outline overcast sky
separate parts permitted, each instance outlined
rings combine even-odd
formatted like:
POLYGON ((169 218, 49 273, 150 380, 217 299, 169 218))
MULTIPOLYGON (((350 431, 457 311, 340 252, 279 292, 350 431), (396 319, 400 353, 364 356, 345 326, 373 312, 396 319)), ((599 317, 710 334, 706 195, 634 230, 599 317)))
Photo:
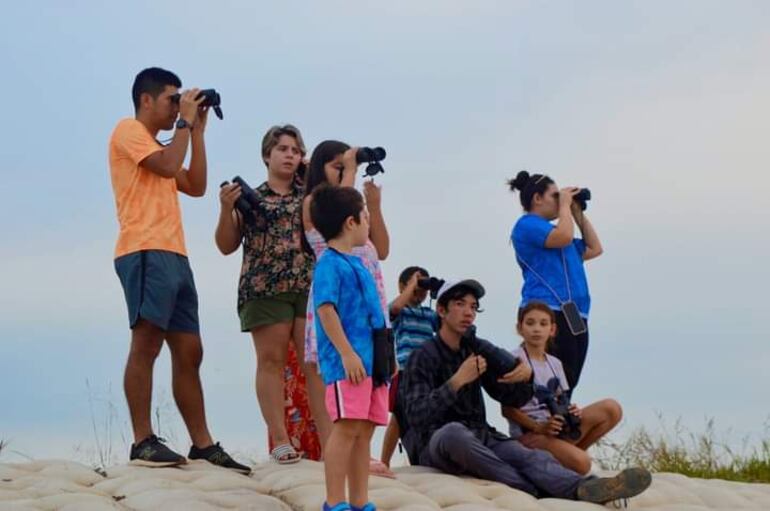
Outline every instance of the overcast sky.
MULTIPOLYGON (((212 243, 218 209, 217 184, 237 174, 256 185, 266 177, 258 149, 263 132, 272 124, 292 122, 301 128, 309 148, 328 138, 387 148, 382 201, 393 249, 383 268, 392 297, 401 268, 418 263, 440 277, 474 277, 488 288, 478 322, 480 335, 511 349, 519 342, 512 329, 522 280, 507 237, 522 209, 504 182, 522 168, 549 173, 560 185, 590 186, 594 198, 588 209, 606 252, 587 266, 593 299, 589 358, 575 398, 580 404, 613 395, 625 406, 627 431, 640 424, 656 426, 656 412, 699 430, 709 416, 736 437, 761 434, 768 416, 770 349, 766 327, 770 273, 768 269, 768 120, 770 116, 770 4, 760 1, 609 1, 565 2, 395 0, 388 2, 68 2, 16 2, 0 16, 0 84, 4 121, 0 126, 0 233, 0 437, 12 441, 12 448, 34 457, 72 457, 94 446, 89 395, 98 428, 111 416, 117 460, 128 457, 119 431, 129 432, 121 384, 129 337, 124 300, 112 263, 117 227, 107 161, 107 140, 117 120, 133 114, 129 88, 137 71, 155 65, 176 71, 186 86, 215 87, 222 93, 225 120, 210 119, 207 134, 210 188, 205 198, 182 200, 185 234, 199 293, 205 354, 202 372, 210 425, 216 438, 234 450, 264 454, 266 434, 253 389, 255 359, 250 337, 240 333, 235 308, 240 254, 223 258, 212 243)), ((156 366, 156 403, 161 405, 161 425, 182 451, 189 445, 170 398, 168 351, 156 366)), ((491 422, 502 425, 496 408, 490 407, 491 422)))

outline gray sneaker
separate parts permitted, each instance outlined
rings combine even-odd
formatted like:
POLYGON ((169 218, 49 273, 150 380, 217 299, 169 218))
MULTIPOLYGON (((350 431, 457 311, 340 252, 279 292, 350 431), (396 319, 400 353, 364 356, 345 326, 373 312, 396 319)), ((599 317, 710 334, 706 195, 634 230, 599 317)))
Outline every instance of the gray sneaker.
POLYGON ((650 472, 643 468, 630 468, 622 471, 613 477, 599 478, 591 478, 586 480, 578 486, 577 493, 577 500, 590 502, 599 504, 603 504, 617 500, 627 499, 635 496, 641 493, 649 487, 652 480, 650 472))
POLYGON ((130 456, 130 460, 129 464, 138 466, 153 467, 168 467, 181 465, 187 462, 186 458, 168 448, 164 444, 165 440, 153 434, 140 442, 131 446, 130 456))

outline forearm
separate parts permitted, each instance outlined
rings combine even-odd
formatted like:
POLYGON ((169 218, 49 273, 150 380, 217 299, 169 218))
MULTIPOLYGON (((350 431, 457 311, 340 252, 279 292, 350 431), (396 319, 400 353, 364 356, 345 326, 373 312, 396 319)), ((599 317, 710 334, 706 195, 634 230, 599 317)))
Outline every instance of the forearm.
MULTIPOLYGON (((406 414, 407 420, 411 426, 421 429, 429 425, 438 418, 442 417, 447 410, 455 403, 457 394, 448 381, 437 388, 432 389, 426 384, 417 384, 422 391, 410 392, 406 404, 406 414)), ((412 389, 412 384, 408 386, 412 389)))
POLYGON ((370 238, 377 251, 378 257, 381 260, 385 260, 389 253, 389 236, 382 212, 380 207, 369 209, 370 217, 370 238))
POLYGON ((414 293, 413 289, 409 286, 406 286, 396 299, 391 303, 389 311, 391 316, 395 317, 408 305, 410 296, 414 293))
POLYGON ((164 177, 171 178, 176 177, 182 168, 186 155, 188 145, 190 141, 190 130, 186 128, 184 129, 176 129, 175 133, 170 144, 164 147, 160 153, 160 160, 155 163, 153 170, 164 177))
POLYGON ((561 207, 559 211, 558 221, 554 230, 551 234, 560 248, 568 245, 572 242, 574 235, 574 228, 573 219, 571 211, 568 207, 561 207))
POLYGON ((581 233, 582 238, 586 246, 586 252, 584 255, 584 259, 590 259, 598 256, 604 251, 598 235, 593 225, 587 217, 581 211, 575 219, 581 233))
POLYGON ((201 196, 205 193, 207 185, 207 160, 204 136, 202 132, 192 131, 192 145, 190 165, 187 177, 190 185, 192 194, 201 196))
POLYGON ((337 312, 331 304, 325 304, 317 308, 317 314, 324 331, 339 354, 343 356, 355 353, 343 329, 337 312))
POLYGON ((215 242, 217 247, 223 255, 228 255, 236 250, 240 244, 241 236, 240 228, 237 221, 237 215, 234 211, 228 212, 221 209, 215 232, 215 242))
POLYGON ((504 406, 502 409, 504 417, 520 425, 524 429, 535 431, 539 427, 539 423, 517 408, 504 406))

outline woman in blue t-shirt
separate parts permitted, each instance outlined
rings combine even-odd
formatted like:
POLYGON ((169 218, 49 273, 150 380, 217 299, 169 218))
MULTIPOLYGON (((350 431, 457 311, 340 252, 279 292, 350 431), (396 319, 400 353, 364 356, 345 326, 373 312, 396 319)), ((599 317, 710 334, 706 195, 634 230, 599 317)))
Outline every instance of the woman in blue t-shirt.
POLYGON ((514 225, 511 237, 517 261, 522 270, 524 281, 522 292, 521 307, 534 300, 545 302, 555 311, 557 324, 557 335, 548 352, 562 361, 570 389, 574 390, 577 385, 587 353, 589 336, 587 324, 590 306, 590 296, 583 262, 601 256, 602 248, 598 235, 578 202, 573 199, 580 189, 573 187, 559 189, 551 178, 542 174, 531 175, 524 170, 508 183, 512 191, 519 190, 521 203, 525 213, 514 225), (583 238, 574 238, 574 227, 576 223, 583 238))

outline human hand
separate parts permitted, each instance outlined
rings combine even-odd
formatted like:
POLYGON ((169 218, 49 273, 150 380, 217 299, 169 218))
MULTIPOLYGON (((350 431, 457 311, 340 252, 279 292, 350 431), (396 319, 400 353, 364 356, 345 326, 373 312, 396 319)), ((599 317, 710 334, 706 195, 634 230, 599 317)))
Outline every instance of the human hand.
POLYGON ((575 404, 570 404, 569 409, 570 414, 574 415, 578 418, 582 418, 582 409, 580 408, 575 404))
POLYGON ((179 110, 180 118, 184 119, 190 126, 194 126, 197 116, 200 103, 204 101, 204 97, 197 98, 201 89, 193 88, 182 93, 179 100, 179 110))
POLYGON ((453 378, 457 389, 462 387, 477 380, 480 376, 486 372, 487 368, 487 363, 483 356, 477 355, 471 355, 465 359, 461 365, 452 377, 453 378))
POLYGON ((348 354, 341 356, 346 378, 352 383, 356 385, 364 381, 367 377, 365 369, 359 356, 354 352, 352 351, 348 354))
POLYGON ((344 167, 343 172, 354 172, 357 168, 358 164, 356 160, 356 154, 358 150, 358 147, 351 147, 343 153, 342 162, 344 167))
POLYGON ((234 205, 242 193, 240 185, 234 183, 225 185, 220 188, 219 195, 222 211, 230 212, 234 209, 234 205))
POLYGON ((411 294, 418 286, 418 282, 420 279, 420 273, 417 271, 412 274, 406 285, 405 291, 411 294))
POLYGON ((379 210, 381 205, 381 187, 375 184, 372 179, 364 182, 363 189, 367 207, 370 211, 375 210, 379 210))
POLYGON ((514 370, 507 373, 497 380, 499 382, 512 384, 527 381, 531 378, 532 370, 529 364, 524 359, 519 359, 519 363, 514 370))
POLYGON ((561 416, 551 416, 547 422, 543 422, 539 423, 537 428, 535 432, 541 434, 549 436, 558 436, 561 431, 563 427, 563 420, 561 416))
POLYGON ((574 197, 579 191, 579 187, 568 187, 562 188, 559 192, 559 206, 562 208, 567 208, 571 209, 573 202, 574 197))

